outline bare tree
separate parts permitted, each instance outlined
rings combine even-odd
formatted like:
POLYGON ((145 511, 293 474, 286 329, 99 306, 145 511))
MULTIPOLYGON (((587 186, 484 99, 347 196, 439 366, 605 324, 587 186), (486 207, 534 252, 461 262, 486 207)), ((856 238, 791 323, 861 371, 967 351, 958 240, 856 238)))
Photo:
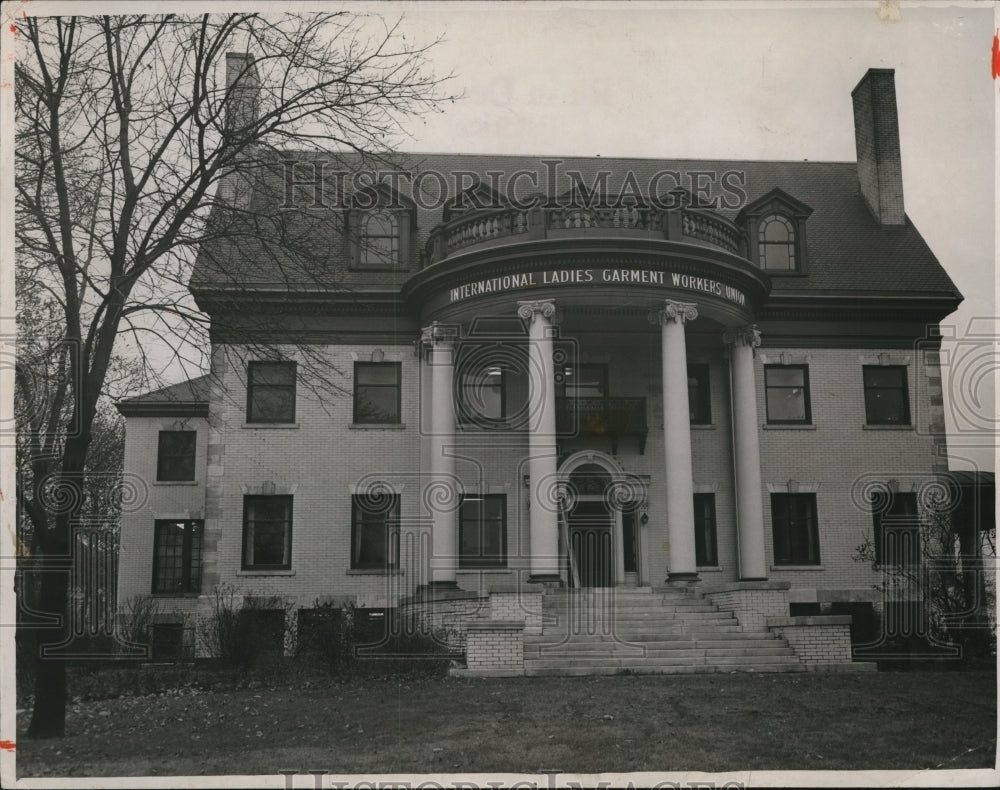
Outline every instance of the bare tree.
MULTIPOLYGON (((428 46, 409 45, 397 26, 349 13, 267 18, 252 14, 218 16, 28 17, 16 21, 21 49, 15 72, 17 253, 20 278, 43 294, 35 307, 19 307, 19 319, 30 335, 38 334, 29 310, 44 312, 47 340, 19 368, 18 396, 26 404, 19 430, 24 433, 31 475, 19 490, 19 506, 31 524, 37 568, 46 571, 65 569, 84 497, 85 476, 100 401, 115 376, 114 356, 125 348, 139 357, 145 382, 151 384, 165 361, 146 357, 155 340, 189 371, 201 365, 208 325, 186 291, 193 261, 221 239, 255 239, 270 246, 278 272, 286 265, 327 278, 302 230, 302 214, 296 219, 242 200, 251 184, 272 183, 253 174, 279 166, 285 150, 343 151, 385 159, 407 116, 439 108, 443 80, 427 67, 428 46)), ((36 695, 28 737, 60 736, 65 730, 66 663, 45 656, 68 639, 68 574, 43 572, 38 585, 40 611, 61 615, 60 625, 37 629, 36 695)))

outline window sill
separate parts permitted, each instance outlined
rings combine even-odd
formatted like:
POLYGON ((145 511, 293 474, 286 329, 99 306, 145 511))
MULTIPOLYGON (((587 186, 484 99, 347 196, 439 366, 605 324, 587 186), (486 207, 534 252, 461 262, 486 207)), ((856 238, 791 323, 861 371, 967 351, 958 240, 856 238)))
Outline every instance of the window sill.
POLYGON ((714 565, 712 566, 697 566, 696 569, 699 572, 721 572, 725 569, 722 566, 714 565))
POLYGON ((259 576, 295 576, 297 572, 293 569, 280 569, 268 570, 262 569, 258 570, 250 569, 245 569, 243 570, 237 570, 235 575, 248 577, 259 576))
POLYGON ((774 572, 783 571, 820 571, 824 570, 824 566, 820 564, 818 565, 770 565, 770 571, 774 572))
POLYGON ((406 423, 352 423, 347 426, 351 430, 406 430, 406 423))
POLYGON ((400 576, 405 574, 404 569, 383 569, 376 568, 366 569, 350 568, 346 570, 346 575, 365 575, 388 576, 400 576))
POLYGON ((863 430, 882 431, 880 430, 899 431, 907 431, 911 432, 915 429, 913 425, 893 424, 867 424, 867 423, 862 426, 863 430))
POLYGON ((151 484, 154 486, 195 486, 199 484, 199 481, 195 480, 188 481, 155 481, 151 484))
POLYGON ((482 573, 484 572, 509 574, 514 572, 514 570, 506 566, 480 566, 470 567, 460 567, 455 570, 460 573, 482 573))
POLYGON ((710 423, 706 424, 700 423, 696 424, 691 422, 690 427, 691 430, 717 430, 717 425, 710 423))
POLYGON ((802 430, 813 431, 817 429, 816 425, 811 423, 807 424, 791 423, 766 423, 762 425, 762 430, 802 430))
POLYGON ((267 430, 272 429, 297 429, 301 426, 297 423, 244 423, 240 425, 241 429, 263 429, 267 430))

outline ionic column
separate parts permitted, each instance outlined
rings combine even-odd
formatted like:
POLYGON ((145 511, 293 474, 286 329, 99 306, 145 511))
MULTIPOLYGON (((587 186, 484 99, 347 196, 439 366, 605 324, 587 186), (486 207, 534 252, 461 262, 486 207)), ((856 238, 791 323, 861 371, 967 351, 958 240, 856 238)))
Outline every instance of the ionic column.
POLYGON ((669 582, 698 580, 695 547, 692 465, 685 329, 685 322, 693 320, 698 316, 696 304, 666 300, 664 308, 654 315, 661 327, 662 376, 666 489, 666 511, 669 545, 669 582))
POLYGON ((722 336, 729 347, 733 428, 734 461, 739 555, 739 575, 741 580, 762 580, 767 579, 764 530, 755 380, 753 356, 754 350, 760 343, 760 333, 754 325, 728 330, 722 336))
POLYGON ((557 459, 553 351, 553 329, 551 322, 555 309, 554 300, 518 301, 518 316, 529 322, 529 451, 530 563, 531 575, 529 581, 542 582, 555 582, 560 580, 559 565, 558 514, 554 493, 557 477, 557 459))
POLYGON ((458 552, 457 518, 459 494, 455 472, 455 416, 453 380, 456 328, 434 322, 422 331, 421 344, 426 355, 426 370, 430 375, 428 457, 430 477, 423 490, 423 500, 432 520, 429 582, 434 587, 455 587, 458 552))

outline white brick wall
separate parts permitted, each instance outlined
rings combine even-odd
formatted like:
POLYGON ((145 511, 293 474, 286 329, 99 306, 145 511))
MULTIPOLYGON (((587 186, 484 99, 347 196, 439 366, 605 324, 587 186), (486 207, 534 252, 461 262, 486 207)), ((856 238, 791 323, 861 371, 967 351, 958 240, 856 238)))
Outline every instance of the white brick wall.
POLYGON ((780 617, 789 615, 788 594, 786 590, 759 590, 749 589, 712 593, 708 593, 704 596, 722 610, 732 612, 740 624, 743 631, 767 631, 766 621, 768 617, 780 617))
POLYGON ((523 651, 523 632, 519 626, 508 623, 486 622, 469 630, 466 652, 468 670, 476 671, 509 671, 513 673, 523 673, 524 666, 523 651))
MULTIPOLYGON (((245 364, 215 347, 212 367, 223 383, 212 396, 209 420, 189 420, 198 430, 198 484, 193 486, 151 486, 148 506, 124 517, 119 580, 120 596, 150 592, 153 520, 158 517, 205 517, 203 594, 219 582, 235 584, 249 592, 280 594, 304 607, 325 596, 342 596, 363 607, 389 606, 424 582, 429 528, 420 499, 419 362, 410 344, 319 346, 329 364, 328 376, 343 389, 342 395, 317 395, 302 381, 297 389, 296 428, 245 427, 245 364), (401 573, 391 574, 350 572, 351 494, 358 483, 380 476, 399 491, 402 504, 401 573), (268 574, 241 572, 243 493, 267 482, 293 494, 292 568, 288 573, 268 574), (369 360, 375 350, 402 364, 404 429, 352 430, 353 362, 369 360)), ((933 436, 926 432, 938 413, 915 401, 929 386, 916 380, 918 364, 909 360, 911 409, 920 430, 865 430, 861 358, 879 351, 850 349, 789 350, 796 358, 808 353, 813 428, 807 430, 766 428, 760 431, 766 553, 770 579, 790 581, 794 588, 869 591, 880 580, 868 565, 851 560, 856 546, 872 533, 872 514, 852 501, 851 486, 859 475, 874 473, 914 486, 929 478, 936 464, 933 436), (821 564, 818 569, 792 569, 773 566, 769 486, 787 486, 790 480, 816 489, 821 564)), ((646 396, 649 432, 644 455, 633 437, 620 440, 617 457, 626 472, 649 476, 648 524, 640 528, 640 580, 659 585, 666 577, 670 559, 664 503, 661 377, 658 341, 639 345, 595 335, 581 336, 581 348, 590 349, 589 361, 609 363, 611 396, 646 396)), ((459 585, 487 596, 491 586, 519 581, 529 570, 528 491, 525 487, 527 435, 468 431, 456 435, 456 472, 468 491, 507 494, 507 569, 458 572, 459 585)), ((735 581, 738 577, 727 367, 720 346, 702 346, 689 342, 690 361, 710 361, 713 427, 692 429, 693 479, 698 491, 715 491, 720 568, 701 572, 707 583, 735 581)), ((173 419, 128 418, 125 467, 155 483, 155 431, 174 425, 173 419)), ((764 348, 755 361, 759 423, 765 423, 763 359, 780 357, 783 349, 764 348)), ((584 446, 610 451, 610 440, 592 439, 565 445, 568 452, 584 446)))

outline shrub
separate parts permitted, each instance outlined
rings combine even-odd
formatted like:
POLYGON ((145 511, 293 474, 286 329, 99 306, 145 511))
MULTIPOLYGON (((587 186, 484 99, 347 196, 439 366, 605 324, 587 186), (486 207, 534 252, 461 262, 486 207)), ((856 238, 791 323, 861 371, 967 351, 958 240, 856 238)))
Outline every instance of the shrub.
POLYGON ((204 653, 219 659, 226 668, 245 670, 254 665, 263 654, 281 655, 288 636, 286 614, 288 607, 279 596, 260 596, 242 593, 235 586, 222 584, 216 587, 211 613, 199 621, 197 636, 204 653))
POLYGON ((116 615, 115 624, 117 651, 129 655, 139 655, 141 647, 146 649, 140 657, 148 657, 152 638, 152 627, 159 612, 159 605, 156 599, 148 595, 136 595, 125 600, 116 615))

